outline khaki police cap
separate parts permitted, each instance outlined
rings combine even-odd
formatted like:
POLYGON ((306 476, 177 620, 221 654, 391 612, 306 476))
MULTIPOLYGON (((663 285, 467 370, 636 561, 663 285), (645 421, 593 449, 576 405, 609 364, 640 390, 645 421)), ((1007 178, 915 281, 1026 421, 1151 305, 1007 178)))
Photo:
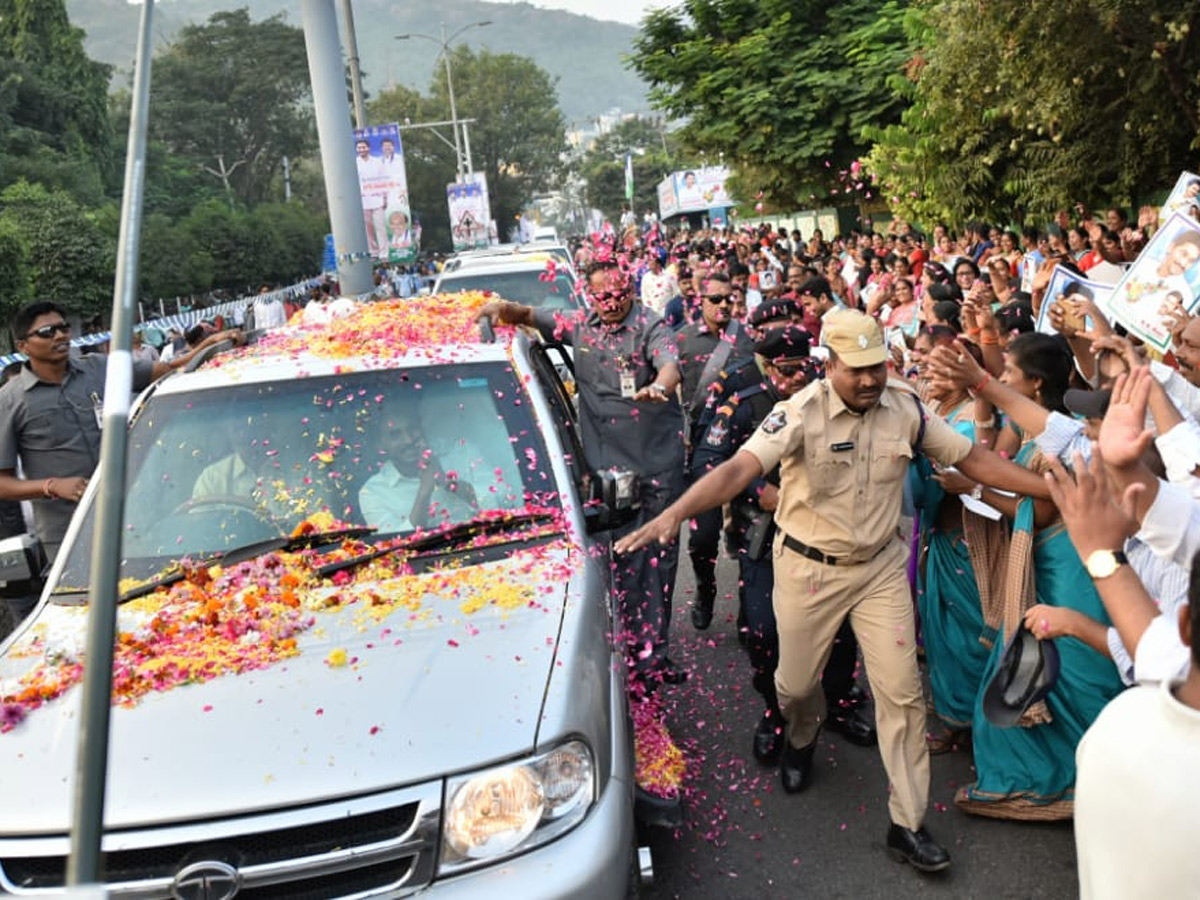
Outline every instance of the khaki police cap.
POLYGON ((874 366, 884 363, 888 357, 881 330, 875 319, 856 310, 840 309, 830 313, 822 319, 821 344, 833 352, 844 364, 854 368, 874 366))

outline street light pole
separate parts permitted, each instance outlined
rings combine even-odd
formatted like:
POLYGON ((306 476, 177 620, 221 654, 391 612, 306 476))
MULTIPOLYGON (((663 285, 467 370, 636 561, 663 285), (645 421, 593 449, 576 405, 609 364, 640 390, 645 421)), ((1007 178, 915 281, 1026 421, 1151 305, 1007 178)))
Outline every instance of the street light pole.
POLYGON ((456 183, 461 183, 463 179, 462 151, 456 110, 456 106, 452 80, 452 71, 449 50, 446 40, 444 22, 440 23, 442 54, 445 66, 449 101, 456 156, 456 183))
MULTIPOLYGON (((462 183, 464 172, 464 152, 459 131, 455 97, 452 80, 452 67, 449 50, 451 42, 464 32, 473 27, 484 27, 491 24, 490 20, 468 23, 447 38, 444 22, 440 23, 440 39, 431 35, 419 33, 409 33, 393 36, 397 40, 406 40, 412 38, 422 38, 439 44, 445 67, 452 128, 454 136, 456 183, 462 183)), ((466 168, 470 170, 469 149, 468 143, 466 168)))

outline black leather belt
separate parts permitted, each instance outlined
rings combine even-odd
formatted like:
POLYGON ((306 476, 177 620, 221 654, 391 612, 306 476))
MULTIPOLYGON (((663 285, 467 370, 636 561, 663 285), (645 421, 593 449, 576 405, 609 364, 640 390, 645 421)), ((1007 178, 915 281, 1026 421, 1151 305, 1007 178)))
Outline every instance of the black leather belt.
POLYGON ((783 545, 793 551, 814 561, 830 566, 859 564, 871 561, 886 549, 890 542, 886 542, 881 546, 869 557, 865 560, 855 562, 843 557, 837 557, 831 556, 805 544, 786 533, 783 538, 783 545))

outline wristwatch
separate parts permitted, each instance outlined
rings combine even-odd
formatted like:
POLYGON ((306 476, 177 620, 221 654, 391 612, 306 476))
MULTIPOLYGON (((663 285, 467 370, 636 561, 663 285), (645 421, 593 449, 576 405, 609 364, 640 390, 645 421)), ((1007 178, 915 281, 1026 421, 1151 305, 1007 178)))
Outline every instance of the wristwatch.
POLYGON ((1092 552, 1086 559, 1085 566, 1090 576, 1095 580, 1105 579, 1116 573, 1119 567, 1128 563, 1127 558, 1123 551, 1101 549, 1092 552))

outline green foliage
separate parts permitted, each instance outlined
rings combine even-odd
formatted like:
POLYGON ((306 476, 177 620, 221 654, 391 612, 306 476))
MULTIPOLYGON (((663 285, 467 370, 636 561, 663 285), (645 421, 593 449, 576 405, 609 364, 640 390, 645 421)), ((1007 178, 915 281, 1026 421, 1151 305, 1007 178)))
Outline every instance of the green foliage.
POLYGON ((13 246, 22 249, 21 263, 29 273, 33 294, 39 299, 52 300, 77 313, 89 315, 112 307, 115 241, 100 229, 91 215, 65 192, 48 190, 41 185, 19 182, 0 192, 0 222, 20 238, 13 246))
MULTIPOLYGON (((468 126, 473 168, 486 174, 492 213, 502 237, 534 193, 550 188, 562 167, 561 156, 566 151, 564 119, 558 108, 553 79, 530 59, 509 54, 475 53, 463 45, 451 50, 453 86, 459 119, 475 118, 468 126)), ((455 180, 453 136, 449 126, 437 129, 446 143, 428 129, 405 129, 402 134, 411 208, 422 224, 422 245, 427 249, 450 249, 446 186, 455 180)), ((437 66, 428 97, 403 86, 385 91, 368 105, 368 118, 372 124, 443 121, 450 119, 444 66, 437 66)))
POLYGON ((740 171, 754 173, 767 200, 783 207, 824 203, 837 184, 832 175, 865 152, 864 128, 897 122, 903 104, 887 82, 910 58, 902 27, 906 4, 897 0, 849 0, 833 4, 810 0, 686 0, 680 5, 651 12, 644 22, 629 63, 652 85, 651 102, 674 118, 688 120, 681 134, 685 145, 713 156, 721 154, 740 171))
POLYGON ((634 189, 633 208, 635 212, 649 208, 657 211, 657 184, 673 170, 672 160, 678 151, 676 135, 664 133, 654 120, 634 118, 622 122, 609 132, 601 136, 583 157, 579 167, 580 174, 586 181, 586 201, 588 206, 599 209, 613 222, 618 221, 623 207, 627 204, 625 192, 625 156, 632 153, 634 189))
POLYGON ((172 45, 154 61, 148 135, 185 161, 194 173, 204 173, 223 189, 230 205, 237 201, 249 208, 269 199, 268 192, 280 168, 283 156, 300 157, 315 147, 315 130, 311 108, 307 61, 302 30, 285 24, 281 14, 253 24, 246 9, 213 14, 207 24, 186 26, 172 45))
MULTIPOLYGON (((468 127, 474 166, 487 175, 493 217, 503 235, 534 193, 550 188, 562 168, 562 157, 566 150, 564 119, 558 107, 554 80, 531 59, 511 54, 494 54, 484 49, 476 53, 464 45, 451 50, 454 87, 459 117, 478 119, 468 127)), ((444 69, 439 69, 430 91, 438 109, 449 110, 444 69)))
MULTIPOLYGON (((28 247, 20 228, 8 218, 0 215, 0 283, 6 287, 0 298, 0 321, 7 322, 20 307, 31 301, 33 297, 28 247)), ((8 328, 0 329, 4 335, 6 347, 9 338, 8 328)))
POLYGON ((97 203, 103 196, 106 178, 111 180, 115 174, 106 98, 110 67, 90 60, 83 51, 83 32, 69 24, 62 0, 0 0, 0 187, 25 179, 67 191, 87 203, 97 203))
POLYGON ((911 101, 900 125, 870 131, 876 143, 868 162, 898 212, 917 219, 943 218, 959 222, 975 216, 1041 221, 1076 202, 1129 204, 1173 183, 1179 171, 1192 165, 1200 127, 1200 87, 1194 62, 1200 55, 1200 3, 1190 0, 1061 0, 1030 13, 1028 4, 1005 0, 983 4, 961 0, 920 0, 907 22, 909 37, 923 49, 910 68, 911 80, 904 88, 911 101))

